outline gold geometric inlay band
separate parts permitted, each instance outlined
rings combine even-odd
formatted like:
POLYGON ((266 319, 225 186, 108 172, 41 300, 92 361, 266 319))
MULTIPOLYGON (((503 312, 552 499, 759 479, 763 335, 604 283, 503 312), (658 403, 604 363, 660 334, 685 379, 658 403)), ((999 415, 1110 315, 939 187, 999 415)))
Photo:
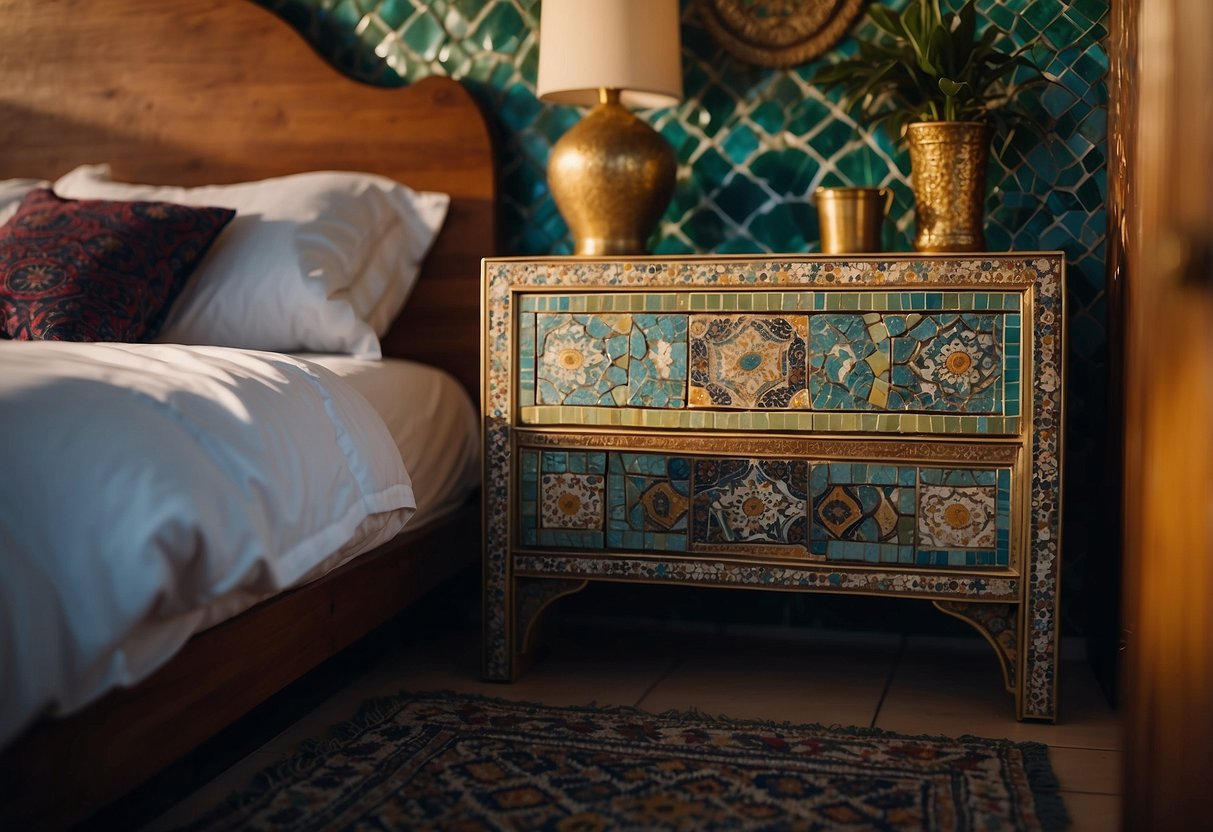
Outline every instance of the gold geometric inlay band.
POLYGON ((661 451, 670 455, 687 454, 717 454, 804 457, 823 460, 838 459, 852 460, 911 461, 972 462, 993 465, 1013 465, 1023 449, 1019 443, 997 442, 955 442, 951 441, 833 437, 792 437, 751 435, 722 437, 688 434, 679 435, 674 445, 669 435, 636 433, 622 434, 562 432, 556 433, 519 430, 514 438, 519 446, 537 447, 600 448, 624 451, 661 451))

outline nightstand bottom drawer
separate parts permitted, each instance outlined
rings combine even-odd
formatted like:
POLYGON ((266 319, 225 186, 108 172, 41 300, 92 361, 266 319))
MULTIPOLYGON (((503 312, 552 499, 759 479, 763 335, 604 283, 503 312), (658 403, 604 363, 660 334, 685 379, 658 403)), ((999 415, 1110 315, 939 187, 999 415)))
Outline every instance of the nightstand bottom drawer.
POLYGON ((1014 466, 966 462, 876 461, 869 459, 824 459, 794 455, 734 455, 583 448, 526 446, 518 448, 517 544, 520 550, 537 549, 670 553, 765 560, 942 568, 1012 569, 1018 560, 1013 555, 1018 536, 1013 528, 1014 466))

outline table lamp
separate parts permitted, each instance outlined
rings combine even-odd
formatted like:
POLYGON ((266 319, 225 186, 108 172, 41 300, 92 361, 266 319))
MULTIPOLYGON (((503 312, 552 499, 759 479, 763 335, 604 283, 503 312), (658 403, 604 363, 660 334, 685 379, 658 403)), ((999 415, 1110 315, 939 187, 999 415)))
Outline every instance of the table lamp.
POLYGON ((577 255, 620 255, 645 253, 647 240, 669 202, 675 180, 676 162, 672 148, 660 135, 626 108, 648 109, 674 105, 682 96, 678 0, 544 0, 541 10, 537 95, 543 101, 594 107, 554 145, 548 164, 549 187, 560 211, 575 237, 577 255))

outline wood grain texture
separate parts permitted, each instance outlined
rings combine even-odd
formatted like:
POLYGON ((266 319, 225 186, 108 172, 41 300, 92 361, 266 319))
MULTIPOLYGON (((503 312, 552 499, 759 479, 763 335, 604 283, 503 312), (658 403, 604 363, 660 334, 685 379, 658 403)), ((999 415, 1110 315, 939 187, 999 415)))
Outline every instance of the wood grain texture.
POLYGON ((1209 186, 1213 177, 1213 5, 1204 0, 1126 0, 1113 6, 1113 39, 1133 61, 1125 69, 1129 95, 1123 118, 1113 123, 1114 137, 1127 139, 1124 201, 1126 342, 1125 346, 1124 609, 1125 632, 1124 719, 1125 738, 1123 828, 1127 830, 1209 829, 1209 787, 1213 777, 1213 502, 1213 216, 1209 186))
POLYGON ((0 0, 0 177, 56 178, 79 164, 109 162, 116 180, 157 184, 192 185, 246 181, 311 170, 357 170, 385 175, 420 190, 440 190, 452 195, 452 208, 409 305, 384 342, 385 352, 447 367, 475 394, 479 387, 479 260, 496 252, 496 180, 490 132, 472 97, 459 83, 436 75, 405 88, 374 88, 343 76, 321 59, 287 23, 247 0, 0 0))
MULTIPOLYGON (((421 359, 451 371, 477 400, 479 389, 479 260, 496 252, 496 178, 490 133, 474 100, 460 84, 438 76, 401 89, 373 88, 344 77, 321 59, 288 24, 247 0, 0 0, 0 177, 56 178, 79 164, 109 162, 118 180, 188 185, 245 181, 310 170, 345 169, 383 174, 420 189, 451 193, 452 207, 412 298, 384 342, 385 354, 421 359)), ((275 598, 194 638, 169 664, 136 688, 114 692, 73 718, 40 724, 0 755, 0 828, 56 828, 90 814, 193 748, 322 661, 376 627, 454 571, 475 561, 479 547, 479 509, 470 508, 424 533, 405 536, 314 583, 275 598)))

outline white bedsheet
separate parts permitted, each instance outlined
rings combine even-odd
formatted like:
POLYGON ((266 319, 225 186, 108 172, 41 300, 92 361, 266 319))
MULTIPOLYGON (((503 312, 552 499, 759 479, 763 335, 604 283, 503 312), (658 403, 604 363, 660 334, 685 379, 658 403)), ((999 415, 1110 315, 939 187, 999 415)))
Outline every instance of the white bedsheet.
POLYGON ((170 657, 214 613, 282 589, 392 538, 410 518, 416 506, 411 481, 387 428, 364 398, 322 367, 290 356, 211 347, 0 341, 0 730, 0 747, 43 712, 69 713, 115 686, 137 683, 170 657))
POLYGON ((480 484, 480 450, 479 415, 463 386, 445 371, 419 362, 392 358, 370 361, 346 355, 322 355, 306 354, 299 357, 322 366, 336 374, 366 399, 385 422, 412 478, 417 506, 408 528, 415 529, 441 518, 463 505, 480 484))

